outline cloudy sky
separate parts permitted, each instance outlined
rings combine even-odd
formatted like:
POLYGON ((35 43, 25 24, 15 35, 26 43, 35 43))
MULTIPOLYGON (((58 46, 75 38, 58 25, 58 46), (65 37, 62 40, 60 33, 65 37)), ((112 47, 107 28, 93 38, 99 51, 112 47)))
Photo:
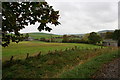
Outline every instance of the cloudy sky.
MULTIPOLYGON (((60 17, 59 22, 62 24, 57 26, 51 25, 49 25, 50 28, 51 26, 53 30, 49 33, 60 34, 77 34, 88 33, 94 31, 106 30, 113 30, 118 28, 118 1, 116 0, 111 0, 98 1, 92 0, 88 2, 88 0, 82 1, 75 0, 74 2, 71 0, 68 1, 68 0, 65 1, 61 0, 62 1, 58 0, 54 1, 50 0, 49 1, 47 0, 47 2, 51 5, 52 5, 55 10, 59 10, 60 12, 60 17)), ((26 28, 20 31, 23 33, 30 32, 40 32, 37 29, 37 28, 39 25, 37 22, 36 25, 35 25, 26 26, 26 28)), ((45 32, 47 31, 43 31, 41 32, 45 32)))

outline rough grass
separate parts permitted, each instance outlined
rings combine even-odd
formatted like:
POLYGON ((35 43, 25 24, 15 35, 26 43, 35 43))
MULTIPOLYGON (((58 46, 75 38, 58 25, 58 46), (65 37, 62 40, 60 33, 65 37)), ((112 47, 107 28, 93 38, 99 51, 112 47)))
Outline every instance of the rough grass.
POLYGON ((38 41, 25 41, 21 42, 17 44, 16 43, 12 43, 7 47, 3 48, 5 47, 2 47, 2 57, 3 61, 8 60, 9 60, 11 56, 14 56, 14 59, 19 58, 20 59, 24 59, 26 56, 28 52, 31 56, 34 55, 38 54, 41 50, 42 54, 43 55, 48 53, 48 51, 53 51, 57 49, 58 50, 62 50, 60 49, 64 50, 66 48, 70 48, 76 46, 80 47, 81 49, 88 48, 98 48, 101 46, 97 46, 88 44, 83 44, 69 43, 49 43, 38 41))
POLYGON ((56 54, 52 54, 42 55, 39 57, 33 57, 29 58, 26 60, 16 60, 11 63, 7 62, 3 62, 3 78, 62 78, 73 78, 71 77, 78 78, 85 78, 89 77, 91 75, 90 70, 92 73, 95 72, 97 67, 103 64, 102 60, 103 61, 107 61, 111 60, 111 59, 116 57, 116 53, 111 53, 111 52, 116 50, 117 49, 107 48, 103 48, 101 49, 82 49, 70 50, 66 51, 56 52, 56 54), (97 59, 98 63, 96 61, 97 59), (89 73, 89 76, 88 75, 89 73))
POLYGON ((117 50, 110 52, 111 50, 101 55, 95 57, 90 60, 89 60, 85 63, 84 64, 80 64, 73 69, 63 73, 58 77, 63 78, 93 78, 93 76, 97 71, 98 70, 100 69, 102 65, 108 62, 113 60, 114 59, 120 57, 120 50, 117 50))

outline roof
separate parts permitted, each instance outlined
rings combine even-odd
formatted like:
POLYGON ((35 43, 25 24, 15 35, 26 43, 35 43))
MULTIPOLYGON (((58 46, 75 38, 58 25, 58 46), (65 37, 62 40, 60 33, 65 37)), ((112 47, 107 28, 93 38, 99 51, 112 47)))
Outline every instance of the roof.
POLYGON ((106 39, 102 41, 105 42, 115 42, 116 43, 118 41, 110 39, 106 39))
POLYGON ((28 39, 34 39, 32 37, 28 37, 28 39))

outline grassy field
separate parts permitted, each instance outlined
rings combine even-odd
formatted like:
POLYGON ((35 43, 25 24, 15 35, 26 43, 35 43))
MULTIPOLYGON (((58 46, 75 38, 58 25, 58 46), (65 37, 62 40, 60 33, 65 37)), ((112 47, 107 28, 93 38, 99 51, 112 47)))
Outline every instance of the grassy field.
MULTIPOLYGON (((112 60, 113 59, 119 57, 118 54, 118 50, 115 48, 109 48, 85 49, 80 49, 78 48, 74 50, 70 50, 57 52, 54 54, 50 54, 33 57, 31 57, 25 60, 16 60, 11 63, 9 62, 3 62, 3 78, 90 78, 94 73, 95 75, 96 70, 97 70, 105 63, 112 60)), ((85 44, 84 46, 86 46, 85 44)), ((93 46, 92 44, 91 46, 93 46)))
POLYGON ((41 50, 42 54, 43 55, 48 53, 48 51, 53 51, 57 49, 58 50, 62 50, 60 49, 65 50, 66 48, 70 48, 76 46, 80 47, 81 49, 90 48, 98 48, 101 46, 92 45, 88 44, 84 44, 70 43, 49 43, 38 41, 24 41, 17 44, 15 43, 11 43, 8 47, 3 48, 5 47, 2 48, 2 59, 3 61, 8 60, 9 60, 11 56, 13 56, 18 59, 21 58, 19 59, 23 59, 25 58, 27 53, 29 53, 31 57, 32 56, 38 54, 41 50))
POLYGON ((107 47, 103 47, 95 45, 88 44, 72 43, 49 43, 38 41, 24 41, 17 44, 16 43, 12 43, 7 47, 2 47, 2 61, 3 59, 2 65, 3 69, 2 74, 3 74, 3 78, 91 78, 93 74, 94 75, 96 71, 100 69, 102 65, 116 58, 120 57, 120 50, 117 48, 107 47), (12 62, 6 60, 9 60, 11 56, 14 56, 14 58, 12 61, 12 62), (26 59, 25 59, 27 54, 28 53, 31 55, 26 59), (41 55, 37 55, 41 50, 42 54, 41 55), (48 54, 49 50, 51 53, 48 54), (76 46, 78 47, 75 47, 76 46))
POLYGON ((58 77, 63 78, 94 78, 93 75, 96 74, 97 71, 101 68, 103 64, 107 63, 113 60, 113 59, 120 58, 120 49, 118 50, 113 51, 109 50, 112 52, 105 52, 105 53, 98 56, 94 57, 91 59, 90 59, 84 63, 82 64, 77 65, 74 69, 67 71, 63 73, 58 77))
POLYGON ((35 39, 45 38, 48 39, 52 37, 61 37, 63 35, 57 35, 44 33, 29 33, 29 36, 35 39))

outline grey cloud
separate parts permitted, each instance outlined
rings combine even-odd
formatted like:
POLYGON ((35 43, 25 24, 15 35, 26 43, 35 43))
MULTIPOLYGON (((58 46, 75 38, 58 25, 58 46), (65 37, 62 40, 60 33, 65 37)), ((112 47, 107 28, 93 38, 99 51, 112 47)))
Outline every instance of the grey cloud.
POLYGON ((52 26, 54 25, 48 25, 51 26, 53 29, 51 33, 63 34, 80 33, 86 33, 92 31, 97 31, 105 29, 114 29, 118 27, 117 22, 118 13, 117 8, 117 2, 73 2, 75 3, 69 2, 51 2, 50 5, 54 5, 52 6, 56 9, 54 10, 59 10, 60 12, 60 18, 59 20, 61 23, 62 24, 56 27, 52 26))
POLYGON ((97 21, 104 23, 105 22, 106 23, 107 22, 111 22, 115 20, 116 20, 117 16, 117 5, 116 7, 117 3, 104 2, 103 4, 103 2, 97 3, 99 2, 90 3, 92 2, 88 3, 82 4, 82 9, 86 16, 88 16, 97 21), (112 8, 115 7, 114 9, 112 8))

